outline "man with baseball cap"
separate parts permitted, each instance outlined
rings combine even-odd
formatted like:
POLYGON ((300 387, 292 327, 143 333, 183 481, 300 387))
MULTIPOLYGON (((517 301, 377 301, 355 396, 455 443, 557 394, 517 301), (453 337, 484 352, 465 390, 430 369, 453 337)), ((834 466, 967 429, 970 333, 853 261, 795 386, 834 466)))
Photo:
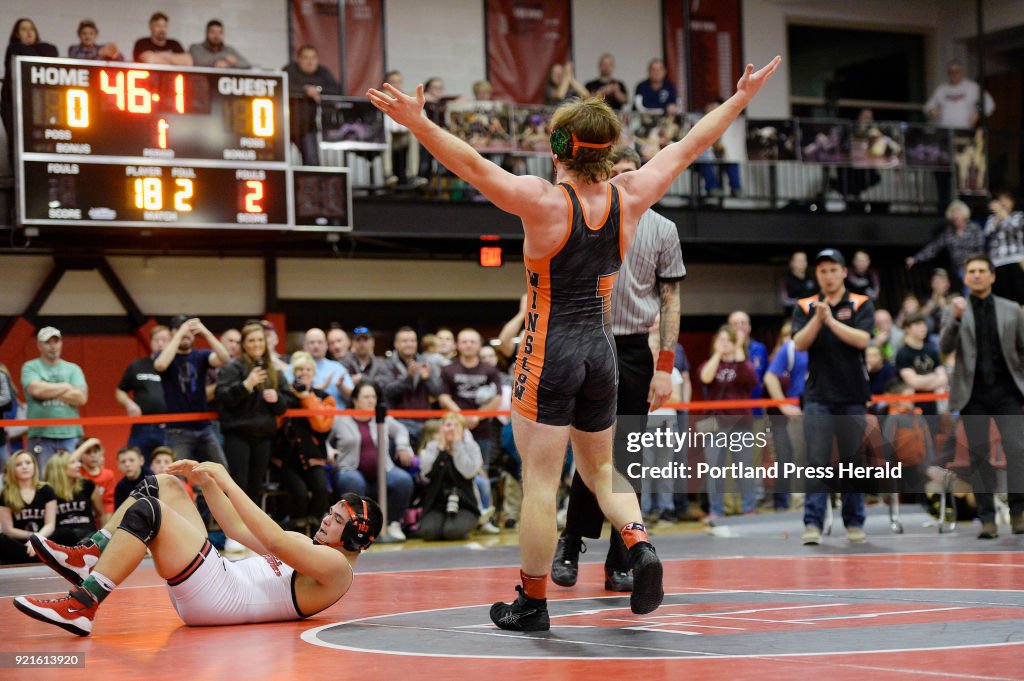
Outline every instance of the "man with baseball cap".
MULTIPOLYGON (((863 353, 870 340, 875 309, 867 296, 849 292, 845 287, 847 272, 845 259, 838 250, 829 248, 819 252, 815 259, 815 276, 821 292, 816 295, 798 300, 793 314, 792 329, 795 350, 809 353, 808 377, 804 394, 804 423, 808 468, 821 469, 831 468, 833 438, 837 441, 841 463, 855 463, 861 446, 865 425, 866 403, 871 395, 863 353)), ((808 475, 805 500, 803 544, 819 545, 828 496, 827 486, 822 479, 808 475)), ((843 487, 842 514, 850 543, 861 543, 867 539, 863 527, 865 520, 863 493, 849 492, 848 483, 838 482, 843 487)))
POLYGON ((379 364, 376 360, 374 352, 375 346, 374 336, 371 330, 365 326, 355 326, 353 330, 352 350, 340 360, 352 377, 353 382, 358 384, 361 380, 372 380, 379 364))
MULTIPOLYGON (((78 408, 87 403, 88 391, 84 374, 78 365, 61 359, 62 347, 62 333, 54 327, 48 326, 39 330, 36 337, 41 356, 22 365, 21 379, 27 402, 27 419, 65 418, 79 418, 78 408)), ((64 425, 60 426, 33 426, 28 429, 28 447, 36 456, 38 463, 37 470, 42 471, 50 457, 59 449, 74 451, 83 431, 81 425, 64 425)))

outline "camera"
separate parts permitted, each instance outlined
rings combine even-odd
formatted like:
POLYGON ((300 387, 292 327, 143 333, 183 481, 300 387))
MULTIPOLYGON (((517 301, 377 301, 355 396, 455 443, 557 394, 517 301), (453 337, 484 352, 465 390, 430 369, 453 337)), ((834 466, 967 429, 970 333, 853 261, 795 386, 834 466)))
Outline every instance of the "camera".
POLYGON ((295 393, 301 393, 308 392, 309 388, 303 383, 296 379, 292 384, 292 388, 295 393))

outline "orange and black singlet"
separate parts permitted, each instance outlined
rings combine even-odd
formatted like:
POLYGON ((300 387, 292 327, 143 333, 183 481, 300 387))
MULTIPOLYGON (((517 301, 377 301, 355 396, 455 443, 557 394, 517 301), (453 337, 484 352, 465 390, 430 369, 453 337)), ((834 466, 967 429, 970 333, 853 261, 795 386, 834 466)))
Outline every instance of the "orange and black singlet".
POLYGON ((558 426, 571 425, 582 431, 597 432, 613 426, 615 419, 618 374, 615 350, 610 327, 610 294, 623 259, 621 211, 618 189, 608 182, 606 215, 590 224, 573 183, 560 183, 568 205, 568 224, 565 239, 551 254, 542 258, 525 257, 528 299, 524 333, 520 343, 512 399, 513 407, 519 414, 539 423, 558 426))

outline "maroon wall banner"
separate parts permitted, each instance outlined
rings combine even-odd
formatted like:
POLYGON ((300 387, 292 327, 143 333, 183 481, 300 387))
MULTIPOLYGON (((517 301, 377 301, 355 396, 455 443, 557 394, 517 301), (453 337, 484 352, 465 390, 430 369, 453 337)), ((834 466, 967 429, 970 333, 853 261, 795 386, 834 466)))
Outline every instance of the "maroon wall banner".
POLYGON ((319 55, 319 63, 331 71, 335 78, 341 81, 341 51, 340 40, 341 20, 338 0, 290 0, 289 6, 291 31, 290 40, 290 59, 294 61, 298 47, 308 44, 316 48, 319 55))
POLYGON ((495 98, 522 103, 542 103, 544 90, 551 64, 569 62, 571 50, 570 0, 487 0, 486 10, 487 50, 487 66, 489 78, 493 85, 495 98))
MULTIPOLYGON (((682 111, 694 111, 687 99, 688 88, 687 81, 689 77, 690 68, 686 53, 686 40, 684 32, 684 3, 690 0, 663 0, 664 23, 663 21, 665 60, 669 80, 676 86, 679 97, 682 103, 682 111)), ((644 78, 648 77, 645 71, 644 78)))
POLYGON ((728 98, 734 92, 736 83, 742 73, 741 48, 740 0, 664 0, 666 60, 669 76, 677 86, 686 111, 702 111, 707 103, 718 98, 728 98), (685 54, 684 2, 689 2, 689 27, 690 55, 685 54), (687 78, 690 82, 692 101, 687 101, 687 78))
POLYGON ((368 87, 380 87, 384 79, 383 0, 345 0, 345 78, 344 83, 346 95, 355 96, 364 96, 368 87))

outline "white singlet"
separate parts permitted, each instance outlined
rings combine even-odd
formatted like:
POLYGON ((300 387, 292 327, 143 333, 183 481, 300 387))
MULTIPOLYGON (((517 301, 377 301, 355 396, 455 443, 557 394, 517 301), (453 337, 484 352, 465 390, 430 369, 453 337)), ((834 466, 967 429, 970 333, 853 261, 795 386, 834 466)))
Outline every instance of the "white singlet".
POLYGON ((219 555, 208 541, 193 563, 176 577, 167 581, 171 599, 182 621, 191 626, 225 625, 295 620, 307 617, 299 610, 294 591, 295 570, 272 555, 257 556, 234 562, 228 561, 219 555))

